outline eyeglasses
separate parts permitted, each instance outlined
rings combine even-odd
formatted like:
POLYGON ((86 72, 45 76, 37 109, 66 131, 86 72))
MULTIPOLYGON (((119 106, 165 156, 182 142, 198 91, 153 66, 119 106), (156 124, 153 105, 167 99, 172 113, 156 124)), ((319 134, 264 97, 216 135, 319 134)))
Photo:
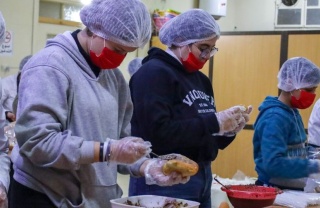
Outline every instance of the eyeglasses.
POLYGON ((210 50, 210 48, 206 48, 204 49, 200 48, 197 46, 196 46, 201 53, 200 52, 200 57, 202 58, 206 58, 210 53, 210 57, 214 56, 218 51, 218 47, 217 49, 214 45, 210 50))

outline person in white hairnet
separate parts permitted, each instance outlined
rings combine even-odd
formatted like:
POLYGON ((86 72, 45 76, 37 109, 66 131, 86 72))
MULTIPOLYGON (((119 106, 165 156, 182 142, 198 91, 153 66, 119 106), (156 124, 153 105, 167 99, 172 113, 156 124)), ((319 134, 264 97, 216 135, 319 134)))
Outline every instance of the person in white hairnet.
POLYGON ((9 122, 13 122, 17 119, 16 118, 13 108, 13 104, 15 99, 17 95, 17 86, 21 71, 23 67, 31 57, 31 55, 28 55, 23 58, 20 62, 19 66, 19 70, 17 74, 14 74, 3 78, 2 83, 2 93, 1 102, 4 108, 6 116, 7 121, 9 122))
POLYGON ((318 153, 317 157, 319 157, 320 159, 320 99, 318 99, 313 107, 308 123, 308 145, 318 149, 318 153))
POLYGON ((237 133, 242 130, 249 119, 251 108, 246 109, 242 106, 235 106, 223 111, 216 112, 216 102, 210 80, 200 71, 204 65, 218 50, 215 46, 220 36, 220 30, 218 24, 210 14, 200 9, 192 9, 183 13, 164 24, 159 33, 160 41, 168 47, 165 52, 158 48, 150 48, 147 57, 143 59, 143 64, 130 80, 130 88, 134 106, 134 114, 131 122, 132 128, 132 135, 142 137, 151 142, 153 151, 156 155, 165 155, 172 152, 184 155, 198 163, 199 167, 198 173, 190 178, 189 183, 165 187, 145 184, 143 178, 130 177, 129 195, 154 194, 174 197, 201 202, 200 208, 211 208, 211 187, 212 179, 211 162, 217 157, 218 151, 227 147, 235 138, 237 133))
POLYGON ((142 58, 139 57, 135 58, 129 62, 128 67, 128 71, 131 77, 135 74, 133 73, 136 73, 142 65, 142 62, 143 58, 142 58))
POLYGON ((259 107, 259 114, 254 125, 254 132, 253 141, 255 169, 258 175, 256 183, 258 185, 274 186, 283 189, 303 190, 306 184, 306 178, 320 172, 320 161, 309 158, 306 146, 307 137, 302 119, 299 111, 310 107, 313 103, 316 96, 315 92, 320 82, 320 72, 319 67, 309 60, 303 57, 293 57, 284 62, 278 74, 278 88, 281 90, 279 96, 267 96, 259 107))
MULTIPOLYGON (((4 134, 4 127, 6 124, 5 113, 2 105, 0 105, 0 208, 4 208, 8 207, 8 198, 7 196, 9 188, 10 178, 10 158, 8 154, 9 150, 9 142, 7 138, 4 134)), ((5 21, 3 17, 1 11, 0 14, 0 45, 4 42, 5 36, 5 21)), ((2 95, 2 89, 1 91, 2 85, 2 81, 0 78, 0 98, 2 95)))
POLYGON ((82 8, 80 12, 81 21, 86 27, 82 30, 60 34, 47 41, 46 47, 32 56, 22 70, 18 96, 19 97, 15 130, 18 145, 13 146, 12 157, 14 172, 14 179, 10 185, 10 208, 53 207, 111 207, 110 199, 121 198, 123 192, 117 183, 117 169, 120 173, 129 174, 138 177, 145 175, 158 185, 163 186, 187 182, 188 178, 176 173, 164 175, 161 170, 166 161, 159 159, 151 159, 146 157, 151 150, 149 142, 145 142, 142 138, 130 136, 130 120, 132 116, 133 107, 128 86, 118 67, 127 54, 148 43, 151 35, 151 19, 147 7, 139 0, 93 0, 90 4, 82 8))

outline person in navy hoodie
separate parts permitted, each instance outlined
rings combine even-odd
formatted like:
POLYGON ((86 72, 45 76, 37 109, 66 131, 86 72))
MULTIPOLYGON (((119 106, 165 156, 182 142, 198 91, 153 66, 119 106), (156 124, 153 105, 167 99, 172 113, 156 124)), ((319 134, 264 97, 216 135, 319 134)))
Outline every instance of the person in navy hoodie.
POLYGON ((150 49, 140 68, 131 79, 129 84, 134 105, 133 117, 131 121, 132 129, 132 135, 139 136, 152 143, 153 152, 159 155, 174 153, 184 155, 198 163, 199 167, 198 173, 190 179, 189 183, 165 187, 154 185, 147 185, 143 178, 130 177, 129 195, 151 194, 168 196, 201 202, 200 208, 211 207, 211 184, 212 180, 211 163, 217 156, 219 149, 224 149, 235 139, 235 135, 242 129, 248 121, 251 108, 245 109, 241 106, 235 106, 223 111, 217 112, 212 86, 209 78, 199 71, 210 57, 214 55, 218 50, 215 45, 220 35, 220 30, 218 24, 210 14, 200 9, 191 9, 168 21, 161 29, 159 35, 160 41, 168 47, 166 51, 156 48, 150 49))

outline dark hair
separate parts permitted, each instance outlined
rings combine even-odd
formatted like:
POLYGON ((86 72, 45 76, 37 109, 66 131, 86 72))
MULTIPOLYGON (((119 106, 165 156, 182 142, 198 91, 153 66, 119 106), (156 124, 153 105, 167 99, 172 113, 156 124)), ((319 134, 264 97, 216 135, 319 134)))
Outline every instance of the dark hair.
POLYGON ((24 66, 29 60, 32 56, 33 55, 27 55, 29 56, 25 56, 20 62, 19 68, 20 72, 24 66))
POLYGON ((93 32, 88 28, 86 28, 86 34, 90 37, 94 36, 93 35, 93 32))
POLYGON ((16 79, 17 83, 17 91, 18 93, 19 87, 21 76, 21 72, 19 72, 17 76, 17 81, 16 79))

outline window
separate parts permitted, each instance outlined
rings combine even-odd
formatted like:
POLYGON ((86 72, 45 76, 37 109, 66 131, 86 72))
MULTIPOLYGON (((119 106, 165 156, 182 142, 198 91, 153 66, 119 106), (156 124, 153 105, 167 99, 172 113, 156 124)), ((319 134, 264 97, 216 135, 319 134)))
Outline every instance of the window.
POLYGON ((320 4, 319 0, 307 0, 306 5, 306 27, 320 27, 320 4))
POLYGON ((44 23, 57 24, 73 26, 80 27, 81 23, 79 15, 80 9, 81 9, 83 5, 79 2, 73 2, 69 1, 67 2, 62 1, 46 0, 40 0, 39 11, 39 22, 44 23))
POLYGON ((298 28, 316 27, 316 28, 320 27, 320 0, 298 0, 295 4, 288 6, 283 3, 282 0, 276 0, 276 10, 275 27, 278 28, 284 27, 285 28, 289 27, 298 28))

